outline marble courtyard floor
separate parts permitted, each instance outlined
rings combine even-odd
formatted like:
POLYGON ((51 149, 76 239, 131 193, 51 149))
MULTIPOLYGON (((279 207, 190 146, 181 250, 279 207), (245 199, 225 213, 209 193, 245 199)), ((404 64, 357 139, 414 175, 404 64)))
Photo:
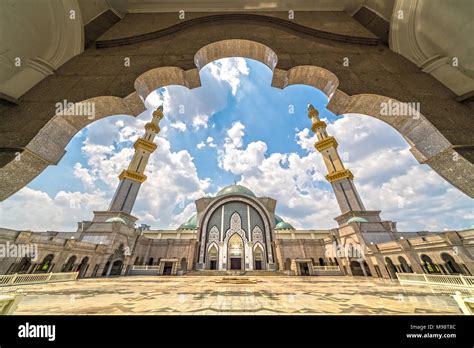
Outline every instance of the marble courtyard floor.
POLYGON ((388 315, 411 314, 461 314, 455 302, 449 295, 432 295, 431 290, 416 286, 402 287, 393 281, 375 279, 343 277, 286 277, 282 276, 240 277, 240 281, 220 282, 224 277, 212 276, 130 276, 125 277, 85 279, 74 282, 65 282, 31 286, 23 290, 24 296, 15 314, 20 315, 145 315, 168 314, 172 315, 189 314, 203 315, 236 314, 266 315, 271 314, 369 314, 388 315))

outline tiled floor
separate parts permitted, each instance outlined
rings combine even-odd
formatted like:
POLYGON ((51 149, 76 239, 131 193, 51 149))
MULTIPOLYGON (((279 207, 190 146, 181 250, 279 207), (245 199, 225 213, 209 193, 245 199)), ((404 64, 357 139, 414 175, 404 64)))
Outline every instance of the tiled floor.
POLYGON ((447 295, 433 295, 429 289, 411 286, 403 288, 391 281, 348 277, 281 277, 277 276, 243 277, 238 281, 222 282, 223 277, 199 276, 177 276, 173 277, 143 276, 91 279, 69 282, 32 286, 24 290, 24 297, 15 314, 73 314, 151 314, 253 314, 429 314, 461 314, 454 300, 447 295))

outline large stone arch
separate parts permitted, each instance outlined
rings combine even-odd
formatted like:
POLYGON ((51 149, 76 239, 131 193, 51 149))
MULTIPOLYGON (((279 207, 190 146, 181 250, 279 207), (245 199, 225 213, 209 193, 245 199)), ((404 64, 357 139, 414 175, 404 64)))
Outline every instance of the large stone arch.
MULTIPOLYGON (((271 68, 274 72, 272 83, 273 87, 282 88, 294 84, 305 84, 319 89, 325 93, 329 100, 328 109, 338 114, 359 113, 379 118, 392 125, 409 141, 416 158, 422 163, 426 163, 451 183, 470 196, 474 196, 474 170, 469 153, 471 137, 461 130, 455 132, 448 129, 442 132, 422 114, 416 122, 394 118, 383 118, 380 114, 380 102, 395 99, 374 94, 356 94, 352 95, 348 93, 361 88, 352 86, 345 72, 339 68, 333 73, 328 69, 314 65, 295 65, 279 58, 284 50, 280 48, 274 50, 268 40, 244 39, 220 40, 204 44, 193 56, 193 63, 197 68, 182 68, 189 67, 188 60, 178 66, 163 66, 141 73, 133 82, 136 91, 123 98, 115 96, 105 96, 89 98, 82 101, 96 100, 97 104, 96 111, 103 117, 116 114, 127 114, 135 116, 144 110, 142 102, 149 93, 159 87, 174 84, 194 88, 200 86, 199 69, 212 60, 227 57, 231 54, 235 56, 246 57, 259 60, 271 68), (344 86, 345 92, 340 89, 340 85, 344 86), (430 134, 425 137, 420 134, 430 134)), ((57 163, 64 154, 64 148, 80 126, 84 127, 91 123, 86 120, 71 121, 63 117, 53 116, 40 130, 25 147, 18 147, 17 152, 22 155, 20 162, 9 156, 10 160, 0 170, 0 199, 5 199, 28 183, 49 165, 57 163)), ((455 102, 446 100, 446 104, 457 108, 453 111, 460 120, 467 118, 465 107, 461 110, 455 102)), ((34 112, 35 92, 26 96, 27 105, 20 112, 34 112)), ((427 107, 429 113, 433 114, 433 105, 421 104, 427 107)), ((349 51, 356 51, 355 44, 346 47, 349 51)), ((381 83, 375 83, 371 88, 376 88, 381 83)), ((58 93, 58 100, 63 95, 58 93)), ((16 148, 8 147, 9 151, 16 148)), ((240 36, 254 36, 248 34, 240 36)), ((465 127, 470 127, 468 122, 465 127)))

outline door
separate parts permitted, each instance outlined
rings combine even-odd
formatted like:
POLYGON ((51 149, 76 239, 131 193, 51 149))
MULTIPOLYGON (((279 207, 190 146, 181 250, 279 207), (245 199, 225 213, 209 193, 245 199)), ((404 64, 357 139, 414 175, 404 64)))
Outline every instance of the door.
POLYGON ((171 275, 172 273, 172 263, 170 262, 165 262, 165 264, 163 270, 163 275, 171 275))
POLYGON ((231 270, 240 270, 241 268, 241 259, 239 258, 231 258, 231 270))
POLYGON ((258 270, 262 270, 262 261, 260 260, 256 260, 255 263, 255 269, 258 270))

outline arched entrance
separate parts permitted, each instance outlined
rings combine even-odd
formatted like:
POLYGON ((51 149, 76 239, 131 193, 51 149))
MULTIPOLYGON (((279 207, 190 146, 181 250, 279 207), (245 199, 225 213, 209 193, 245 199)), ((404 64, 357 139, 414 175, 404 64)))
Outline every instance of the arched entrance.
POLYGON ((218 268, 218 249, 216 245, 214 244, 212 244, 209 250, 208 255, 209 255, 208 268, 211 270, 217 270, 218 268))
POLYGON ((430 274, 435 273, 441 273, 440 269, 434 264, 432 260, 428 255, 424 254, 422 254, 420 258, 421 258, 422 263, 422 267, 426 273, 430 274))
POLYGON ((401 266, 403 273, 413 273, 412 269, 411 268, 405 258, 399 255, 398 260, 401 266))
POLYGON ((234 233, 230 238, 228 244, 228 254, 229 270, 239 270, 243 269, 244 264, 243 259, 244 261, 244 244, 242 239, 238 233, 234 233))
POLYGON ((187 270, 187 260, 186 258, 182 258, 180 264, 180 269, 184 274, 187 270))
POLYGON ((113 262, 112 267, 110 273, 110 275, 120 275, 122 270, 123 262, 122 260, 117 260, 113 262))
POLYGON ((264 253, 262 248, 260 244, 257 244, 254 249, 254 269, 256 270, 260 270, 264 269, 264 253))
POLYGON ((463 274, 463 272, 460 266, 459 265, 451 255, 447 253, 442 253, 441 256, 442 259, 445 263, 445 267, 450 274, 463 274))
POLYGON ((351 261, 350 265, 351 271, 353 276, 364 276, 364 272, 362 269, 362 267, 359 261, 351 261))

